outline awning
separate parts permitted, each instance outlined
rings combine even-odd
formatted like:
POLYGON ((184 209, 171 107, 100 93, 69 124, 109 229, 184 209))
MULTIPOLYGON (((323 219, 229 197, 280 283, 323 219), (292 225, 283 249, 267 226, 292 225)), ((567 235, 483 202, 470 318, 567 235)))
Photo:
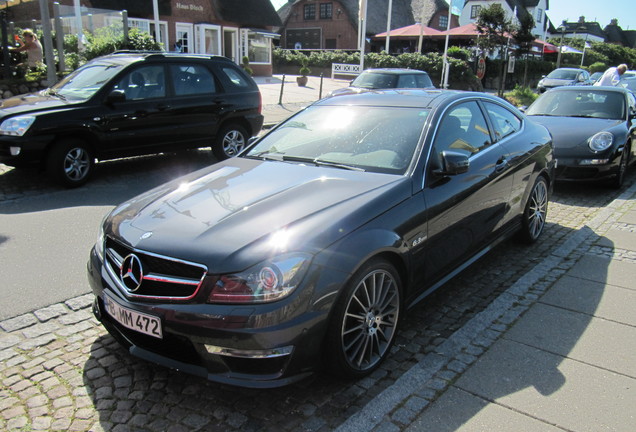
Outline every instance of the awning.
POLYGON ((564 53, 579 54, 583 54, 583 52, 569 46, 565 45, 561 46, 561 53, 566 54, 564 53))
POLYGON ((257 34, 267 38, 278 39, 280 39, 281 35, 264 29, 252 28, 248 28, 249 32, 257 34))
MULTIPOLYGON (((400 28, 392 29, 389 34, 390 38, 406 38, 419 37, 421 33, 424 36, 429 36, 436 35, 441 32, 431 27, 424 26, 418 23, 416 24, 400 28)), ((387 32, 383 32, 375 35, 374 38, 387 38, 387 32)))

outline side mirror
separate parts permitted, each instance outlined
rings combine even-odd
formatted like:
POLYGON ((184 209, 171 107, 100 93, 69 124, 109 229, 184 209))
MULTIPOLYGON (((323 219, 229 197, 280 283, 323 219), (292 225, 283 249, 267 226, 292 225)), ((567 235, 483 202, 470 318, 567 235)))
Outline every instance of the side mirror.
POLYGON ((106 103, 111 104, 117 103, 120 102, 125 102, 126 100, 126 96, 124 91, 122 90, 114 90, 110 93, 109 93, 106 99, 106 103))
POLYGON ((446 150, 441 152, 441 159, 443 168, 441 170, 437 170, 435 174, 444 175, 456 175, 464 173, 468 171, 470 164, 469 160, 467 155, 460 153, 446 150))

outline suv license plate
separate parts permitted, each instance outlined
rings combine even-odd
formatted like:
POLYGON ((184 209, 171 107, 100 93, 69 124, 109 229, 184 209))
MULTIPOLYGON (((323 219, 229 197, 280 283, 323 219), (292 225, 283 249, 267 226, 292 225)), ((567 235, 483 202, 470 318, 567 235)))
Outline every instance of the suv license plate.
POLYGON ((128 328, 147 335, 161 339, 163 338, 160 318, 150 315, 138 312, 121 305, 104 292, 104 300, 105 308, 109 315, 119 323, 128 328))

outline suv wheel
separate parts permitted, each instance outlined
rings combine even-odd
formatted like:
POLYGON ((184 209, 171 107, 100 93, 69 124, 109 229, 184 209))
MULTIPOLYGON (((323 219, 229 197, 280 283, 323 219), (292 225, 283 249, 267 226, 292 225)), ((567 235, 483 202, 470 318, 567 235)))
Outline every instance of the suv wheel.
POLYGON ((216 136, 212 149, 214 154, 218 160, 224 160, 235 156, 244 149, 249 138, 246 130, 241 126, 237 124, 231 124, 223 127, 216 136))
POLYGON ((69 187, 77 187, 86 183, 92 173, 94 164, 94 158, 86 142, 78 139, 66 139, 55 144, 49 154, 46 164, 48 174, 64 186, 69 187))

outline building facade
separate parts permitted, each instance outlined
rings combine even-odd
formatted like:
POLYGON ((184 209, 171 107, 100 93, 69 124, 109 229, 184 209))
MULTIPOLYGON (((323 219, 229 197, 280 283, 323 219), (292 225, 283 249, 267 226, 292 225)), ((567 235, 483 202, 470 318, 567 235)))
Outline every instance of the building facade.
MULTIPOLYGON (((272 74, 272 54, 273 40, 279 36, 270 29, 281 25, 280 19, 269 0, 158 0, 158 20, 156 21, 152 1, 100 0, 81 0, 82 31, 89 31, 102 26, 120 25, 122 21, 121 11, 125 10, 128 17, 128 26, 138 28, 149 33, 161 42, 166 51, 220 55, 230 58, 239 65, 246 55, 255 74, 268 76, 272 74)), ((22 27, 40 19, 39 2, 32 1, 11 5, 6 8, 8 21, 14 21, 22 27)), ((79 30, 79 26, 73 0, 58 0, 65 32, 76 34, 79 30)), ((52 6, 50 13, 54 17, 52 6)))

